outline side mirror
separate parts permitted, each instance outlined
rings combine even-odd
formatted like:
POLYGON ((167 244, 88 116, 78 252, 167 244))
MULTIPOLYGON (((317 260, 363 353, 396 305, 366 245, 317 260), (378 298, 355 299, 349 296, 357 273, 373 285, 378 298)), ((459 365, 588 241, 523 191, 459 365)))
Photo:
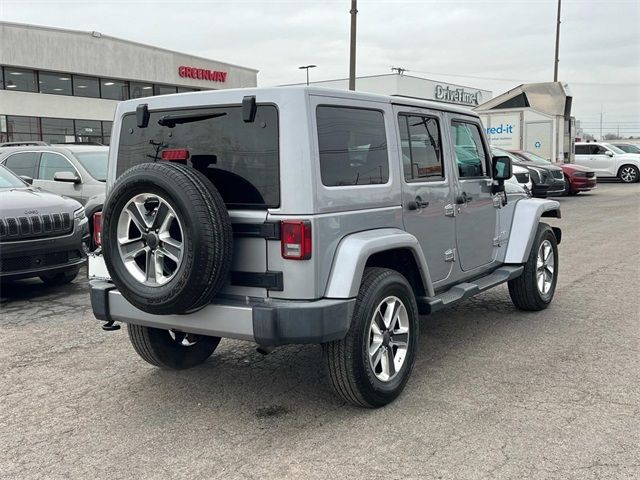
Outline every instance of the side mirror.
POLYGON ((510 157, 506 156, 495 156, 492 158, 493 166, 493 179, 498 181, 499 183, 503 183, 504 181, 509 179, 512 175, 512 166, 510 157))
POLYGON ((613 157, 614 155, 614 153, 612 151, 608 150, 604 153, 609 157, 613 157))
POLYGON ((29 185, 32 185, 33 183, 33 178, 25 175, 20 175, 20 177, 23 181, 29 185))
POLYGON ((56 181, 74 183, 80 183, 81 179, 75 173, 68 171, 61 171, 55 173, 53 178, 55 182, 56 181))

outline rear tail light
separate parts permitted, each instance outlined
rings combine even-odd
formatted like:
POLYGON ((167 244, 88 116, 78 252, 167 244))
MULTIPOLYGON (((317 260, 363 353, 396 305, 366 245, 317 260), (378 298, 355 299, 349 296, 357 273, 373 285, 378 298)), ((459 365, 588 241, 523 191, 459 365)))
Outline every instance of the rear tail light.
POLYGON ((101 246, 101 236, 102 220, 102 216, 101 212, 97 212, 92 216, 93 226, 93 242, 96 247, 101 246))
POLYGON ((172 161, 187 160, 189 157, 189 153, 188 149, 164 149, 161 153, 161 159, 167 161, 172 161))
POLYGON ((287 220, 281 222, 281 253, 283 258, 295 260, 305 260, 311 258, 312 250, 312 246, 311 225, 309 221, 295 221, 287 220))

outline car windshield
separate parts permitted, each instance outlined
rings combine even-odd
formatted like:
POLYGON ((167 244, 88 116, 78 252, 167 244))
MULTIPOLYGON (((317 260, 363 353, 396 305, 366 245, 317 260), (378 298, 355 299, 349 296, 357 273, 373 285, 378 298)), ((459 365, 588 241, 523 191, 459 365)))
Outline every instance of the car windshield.
POLYGON ((613 145, 605 143, 604 146, 612 151, 617 154, 624 154, 625 152, 621 149, 613 145))
POLYGON ((522 152, 522 154, 526 159, 534 163, 542 165, 549 165, 550 163, 548 160, 538 156, 536 154, 526 151, 522 152))
POLYGON ((0 166, 0 189, 17 188, 22 188, 27 186, 21 179, 11 172, 4 166, 0 166))
POLYGON ((74 152, 74 155, 94 179, 101 181, 106 181, 107 171, 108 151, 99 151, 74 152))
POLYGON ((512 161, 519 162, 521 162, 523 159, 507 151, 493 147, 491 150, 492 156, 505 156, 509 157, 512 161))
POLYGON ((626 144, 624 145, 615 145, 619 148, 627 153, 640 153, 640 148, 638 145, 626 144))

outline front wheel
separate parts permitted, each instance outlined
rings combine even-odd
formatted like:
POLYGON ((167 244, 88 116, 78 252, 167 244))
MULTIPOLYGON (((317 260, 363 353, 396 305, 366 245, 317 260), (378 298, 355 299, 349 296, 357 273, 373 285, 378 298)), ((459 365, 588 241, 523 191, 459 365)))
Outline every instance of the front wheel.
POLYGON ((540 223, 527 261, 522 275, 508 282, 510 296, 515 306, 521 310, 536 311, 545 309, 553 299, 558 277, 558 252, 556 235, 548 224, 540 223))
POLYGON ((220 342, 220 337, 205 336, 175 331, 162 330, 144 326, 129 324, 128 329, 129 339, 134 349, 139 356, 152 365, 165 369, 174 370, 180 370, 190 368, 202 363, 210 357, 220 342))
POLYGON ((618 173, 618 177, 622 182, 627 183, 634 183, 640 180, 640 175, 639 171, 637 167, 633 165, 623 165, 620 169, 618 173))
POLYGON ((346 401, 355 405, 372 408, 384 406, 399 396, 408 381, 414 362, 419 330, 418 310, 413 292, 405 277, 393 270, 375 267, 365 269, 350 328, 344 339, 323 344, 323 354, 331 385, 336 395, 346 401))

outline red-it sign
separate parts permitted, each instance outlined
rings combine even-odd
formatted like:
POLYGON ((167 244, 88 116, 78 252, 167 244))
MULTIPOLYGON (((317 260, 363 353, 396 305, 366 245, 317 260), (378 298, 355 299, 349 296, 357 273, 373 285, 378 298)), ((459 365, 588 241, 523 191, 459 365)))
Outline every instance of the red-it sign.
POLYGON ((215 71, 206 69, 196 68, 185 66, 179 66, 178 73, 180 77, 196 79, 201 80, 206 80, 214 82, 226 82, 227 72, 219 71, 215 71))

